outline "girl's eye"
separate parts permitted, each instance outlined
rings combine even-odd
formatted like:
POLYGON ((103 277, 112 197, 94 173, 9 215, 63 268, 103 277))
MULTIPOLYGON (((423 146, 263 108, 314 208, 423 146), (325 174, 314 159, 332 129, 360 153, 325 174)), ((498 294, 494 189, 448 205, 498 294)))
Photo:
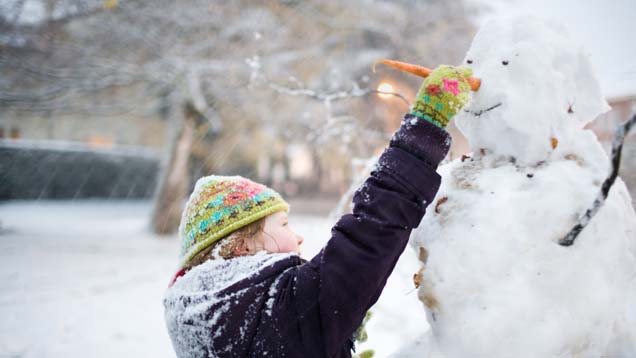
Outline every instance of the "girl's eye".
POLYGON ((509 64, 509 61, 507 60, 503 60, 502 63, 504 66, 509 64))
POLYGON ((466 62, 469 64, 472 64, 474 62, 470 59, 469 58, 466 62))

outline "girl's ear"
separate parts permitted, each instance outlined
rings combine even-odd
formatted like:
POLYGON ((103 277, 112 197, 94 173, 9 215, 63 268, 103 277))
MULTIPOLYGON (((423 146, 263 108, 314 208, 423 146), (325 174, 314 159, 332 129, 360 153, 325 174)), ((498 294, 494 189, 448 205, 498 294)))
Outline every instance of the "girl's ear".
POLYGON ((234 246, 232 250, 232 256, 245 256, 251 254, 251 251, 246 239, 240 239, 234 246))

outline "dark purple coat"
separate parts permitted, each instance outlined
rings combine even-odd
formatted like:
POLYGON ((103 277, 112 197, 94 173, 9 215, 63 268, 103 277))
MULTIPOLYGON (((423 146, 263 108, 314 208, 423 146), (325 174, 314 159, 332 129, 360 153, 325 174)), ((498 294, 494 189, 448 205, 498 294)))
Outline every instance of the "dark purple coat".
POLYGON ((367 311, 377 300, 400 255, 404 250, 411 232, 420 222, 428 205, 436 195, 440 182, 436 167, 446 154, 450 145, 450 137, 446 131, 408 114, 370 176, 355 194, 353 213, 345 215, 333 226, 331 238, 321 252, 307 262, 294 255, 260 255, 261 262, 253 272, 219 289, 214 287, 213 281, 233 270, 233 265, 244 257, 208 264, 208 268, 194 269, 176 281, 175 286, 169 289, 164 300, 167 324, 177 355, 185 357, 350 357, 354 332, 360 325, 367 311))

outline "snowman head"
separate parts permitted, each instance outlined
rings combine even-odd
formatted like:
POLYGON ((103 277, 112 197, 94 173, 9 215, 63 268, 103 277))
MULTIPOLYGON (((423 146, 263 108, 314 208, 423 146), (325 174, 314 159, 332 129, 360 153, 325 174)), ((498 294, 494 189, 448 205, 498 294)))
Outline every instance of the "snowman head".
POLYGON ((588 55, 568 38, 564 29, 554 24, 531 18, 524 17, 492 21, 484 25, 477 33, 464 59, 463 65, 473 68, 474 76, 482 80, 481 88, 474 93, 470 104, 456 118, 456 125, 468 139, 472 150, 486 149, 498 155, 513 156, 517 161, 529 163, 544 160, 554 148, 551 140, 574 130, 579 130, 588 122, 609 109, 594 73, 588 55))

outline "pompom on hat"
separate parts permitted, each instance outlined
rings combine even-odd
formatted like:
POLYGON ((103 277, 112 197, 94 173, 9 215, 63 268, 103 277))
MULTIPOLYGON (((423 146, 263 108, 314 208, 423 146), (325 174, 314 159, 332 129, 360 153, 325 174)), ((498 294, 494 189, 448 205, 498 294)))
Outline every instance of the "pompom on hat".
POLYGON ((179 262, 179 268, 183 269, 186 263, 201 251, 238 229, 276 212, 289 210, 289 206, 275 190, 240 176, 207 176, 199 179, 183 211, 179 229, 179 235, 181 242, 179 262))

